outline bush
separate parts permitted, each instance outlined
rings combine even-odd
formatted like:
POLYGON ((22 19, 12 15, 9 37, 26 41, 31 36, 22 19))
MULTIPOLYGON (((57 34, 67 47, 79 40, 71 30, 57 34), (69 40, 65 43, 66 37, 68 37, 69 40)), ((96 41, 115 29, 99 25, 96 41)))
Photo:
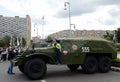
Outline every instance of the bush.
POLYGON ((119 67, 120 67, 120 58, 116 58, 118 59, 114 59, 112 63, 112 66, 119 67))
POLYGON ((4 47, 5 44, 3 40, 0 40, 0 47, 4 47))
POLYGON ((118 44, 115 44, 116 50, 119 51, 120 51, 120 43, 116 43, 118 44))
POLYGON ((120 62, 120 58, 117 58, 112 61, 114 62, 120 62))

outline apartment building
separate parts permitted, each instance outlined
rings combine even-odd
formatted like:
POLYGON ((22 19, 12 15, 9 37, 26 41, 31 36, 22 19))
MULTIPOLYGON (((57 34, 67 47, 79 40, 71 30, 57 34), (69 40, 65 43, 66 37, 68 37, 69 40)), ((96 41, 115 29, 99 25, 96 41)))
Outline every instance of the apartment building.
POLYGON ((0 38, 1 40, 4 36, 8 35, 6 36, 12 36, 17 35, 15 36, 21 37, 21 36, 25 38, 27 41, 27 45, 30 44, 31 36, 31 20, 29 15, 26 15, 25 19, 24 17, 14 16, 16 17, 5 17, 2 15, 0 15, 0 38))
POLYGON ((53 38, 66 38, 70 37, 74 38, 77 37, 75 38, 82 37, 98 37, 103 38, 104 36, 105 34, 106 36, 106 32, 111 33, 109 34, 114 34, 114 31, 110 30, 63 30, 49 35, 50 36, 53 38))

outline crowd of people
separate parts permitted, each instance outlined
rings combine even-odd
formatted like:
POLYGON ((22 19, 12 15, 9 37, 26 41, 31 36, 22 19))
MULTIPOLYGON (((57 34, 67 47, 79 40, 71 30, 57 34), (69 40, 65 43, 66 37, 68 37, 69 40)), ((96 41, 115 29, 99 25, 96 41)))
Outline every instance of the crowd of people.
POLYGON ((11 60, 12 60, 17 57, 17 56, 21 51, 21 49, 16 47, 17 46, 12 46, 8 47, 0 48, 0 62, 3 62, 7 60, 8 61, 10 61, 10 65, 9 65, 7 73, 10 74, 14 74, 13 71, 13 64, 11 60))
POLYGON ((18 54, 19 52, 19 51, 15 46, 11 46, 9 47, 4 47, 2 48, 1 46, 0 51, 0 62, 3 62, 7 60, 10 60, 11 56, 12 53, 15 58, 18 54))

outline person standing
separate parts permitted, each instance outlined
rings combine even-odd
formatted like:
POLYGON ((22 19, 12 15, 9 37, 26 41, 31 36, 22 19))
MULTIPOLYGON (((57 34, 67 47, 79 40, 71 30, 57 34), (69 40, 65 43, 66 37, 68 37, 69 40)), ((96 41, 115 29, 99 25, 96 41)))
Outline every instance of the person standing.
POLYGON ((3 48, 1 54, 1 61, 6 61, 7 53, 8 55, 7 48, 3 48))
POLYGON ((13 72, 13 65, 12 61, 16 56, 15 57, 16 54, 14 52, 14 47, 11 47, 11 45, 9 49, 8 60, 10 61, 10 65, 9 65, 7 73, 10 74, 16 74, 14 73, 13 72))

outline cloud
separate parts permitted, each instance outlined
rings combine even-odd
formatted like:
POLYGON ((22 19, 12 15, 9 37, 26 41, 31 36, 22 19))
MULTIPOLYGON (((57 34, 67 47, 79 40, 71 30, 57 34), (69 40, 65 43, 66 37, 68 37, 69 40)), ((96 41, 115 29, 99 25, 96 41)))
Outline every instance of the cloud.
POLYGON ((52 14, 52 10, 48 4, 46 4, 47 2, 47 0, 1 0, 0 2, 0 6, 1 6, 7 9, 7 10, 11 10, 9 11, 17 13, 20 15, 20 14, 23 15, 30 14, 28 15, 36 16, 40 16, 47 15, 49 13, 50 16, 52 14))
POLYGON ((117 6, 115 7, 109 11, 108 12, 111 16, 116 17, 118 17, 119 16, 120 18, 120 6, 117 6))
POLYGON ((111 18, 113 17, 105 18, 101 17, 103 18, 99 18, 98 21, 99 22, 104 25, 115 25, 116 24, 116 20, 114 19, 111 18))
POLYGON ((22 7, 20 6, 19 1, 15 0, 12 0, 12 3, 11 0, 1 0, 0 2, 0 6, 1 6, 7 9, 8 10, 13 11, 19 13, 23 13, 20 11, 23 11, 22 7))
POLYGON ((30 15, 32 22, 40 24, 42 24, 42 17, 45 16, 49 17, 53 14, 53 10, 51 8, 49 4, 47 4, 48 2, 48 0, 12 0, 12 2, 11 4, 11 0, 1 0, 0 2, 0 6, 2 6, 4 8, 8 11, 10 11, 16 13, 15 15, 24 16, 28 14, 29 15, 30 15))
POLYGON ((99 8, 99 12, 97 12, 102 14, 98 17, 98 20, 101 24, 106 25, 113 25, 117 24, 120 20, 119 21, 120 17, 120 14, 119 16, 120 10, 119 6, 115 5, 108 5, 110 6, 103 6, 103 7, 99 8), (102 8, 104 7, 104 9, 102 8))
POLYGON ((106 27, 112 27, 119 24, 120 18, 120 1, 118 0, 0 0, 0 7, 5 9, 0 10, 2 11, 0 12, 8 13, 8 14, 12 13, 13 15, 24 16, 27 14, 30 15, 32 22, 32 29, 34 28, 34 24, 38 24, 39 29, 41 34, 42 26, 42 21, 43 23, 42 17, 45 16, 45 23, 44 30, 45 34, 47 34, 61 30, 64 30, 69 29, 69 23, 68 18, 67 18, 69 13, 68 12, 68 4, 67 6, 67 10, 64 10, 64 2, 70 2, 71 16, 71 23, 76 25, 76 29, 98 29, 98 28, 102 29, 106 28, 107 29, 111 29, 106 27), (3 12, 6 11, 8 12, 3 12))
MULTIPOLYGON (((103 6, 114 5, 118 5, 119 6, 120 5, 120 1, 118 0, 67 0, 70 2, 71 16, 76 16, 88 13, 92 13, 96 11, 98 8, 98 7, 103 6)), ((55 15, 55 16, 59 18, 63 18, 68 17, 68 12, 67 10, 67 14, 64 10, 64 9, 61 8, 55 15)), ((68 5, 67 4, 67 9, 68 9, 68 5)))

